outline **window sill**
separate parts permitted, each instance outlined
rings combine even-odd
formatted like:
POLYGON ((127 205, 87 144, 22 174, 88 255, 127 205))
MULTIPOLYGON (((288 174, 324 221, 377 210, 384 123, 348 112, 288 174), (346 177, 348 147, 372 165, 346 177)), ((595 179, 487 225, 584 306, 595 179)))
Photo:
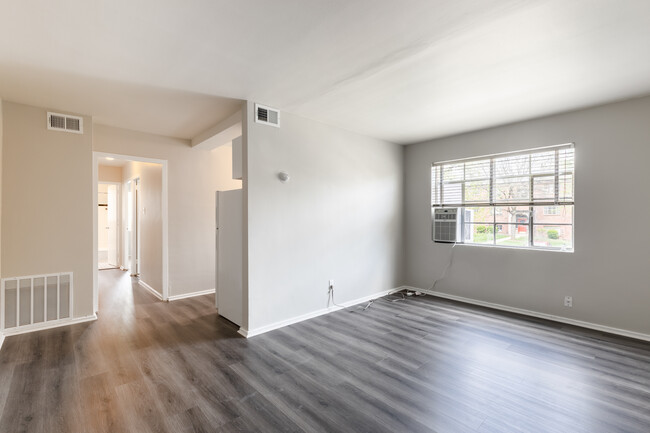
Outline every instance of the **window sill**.
MULTIPOLYGON (((554 248, 532 247, 503 246, 501 245, 487 245, 467 243, 459 243, 461 242, 455 244, 455 246, 472 247, 476 247, 490 249, 499 249, 516 250, 537 251, 546 252, 569 253, 574 253, 575 249, 565 250, 554 248)), ((454 245, 453 243, 437 242, 433 241, 434 243, 443 244, 449 244, 454 245)))

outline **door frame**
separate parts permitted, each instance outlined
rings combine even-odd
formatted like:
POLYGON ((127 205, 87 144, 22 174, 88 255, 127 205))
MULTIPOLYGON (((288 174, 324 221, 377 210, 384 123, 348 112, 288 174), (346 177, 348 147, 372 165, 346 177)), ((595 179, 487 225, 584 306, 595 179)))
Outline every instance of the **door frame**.
POLYGON ((98 167, 99 163, 102 158, 111 157, 115 159, 151 163, 161 164, 162 168, 162 275, 162 297, 163 301, 167 301, 169 297, 169 243, 168 176, 168 160, 142 157, 132 155, 118 154, 93 151, 92 179, 93 201, 93 307, 93 311, 97 314, 99 309, 98 282, 98 253, 97 249, 98 233, 98 218, 97 214, 98 200, 98 167))
MULTIPOLYGON (((129 270, 132 276, 140 276, 141 254, 141 219, 139 214, 140 194, 139 196, 141 179, 140 175, 135 175, 125 180, 125 185, 131 183, 136 186, 133 189, 134 195, 131 197, 132 201, 131 206, 133 206, 132 222, 134 229, 129 240, 129 247, 135 246, 135 252, 132 256, 132 260, 128 261, 128 252, 125 248, 123 255, 124 263, 129 263, 129 270), (133 263, 133 256, 135 256, 135 264, 133 263)), ((126 206, 125 211, 127 212, 126 217, 128 219, 128 194, 129 190, 128 189, 125 198, 126 206)), ((126 240, 126 229, 123 234, 123 236, 126 240)))
POLYGON ((116 185, 116 226, 117 248, 117 261, 116 266, 122 268, 124 263, 123 261, 122 248, 123 250, 122 227, 122 192, 122 182, 104 181, 98 181, 97 184, 116 185))

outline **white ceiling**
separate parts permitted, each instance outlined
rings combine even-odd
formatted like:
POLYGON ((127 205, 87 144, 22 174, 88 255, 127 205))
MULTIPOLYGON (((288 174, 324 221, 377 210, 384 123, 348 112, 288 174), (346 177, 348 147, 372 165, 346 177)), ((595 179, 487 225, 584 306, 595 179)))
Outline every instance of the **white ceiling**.
POLYGON ((0 95, 5 99, 93 115, 102 123, 190 139, 237 110, 238 98, 259 102, 360 133, 404 144, 650 93, 650 1, 646 0, 283 0, 182 0, 59 0, 5 1, 0 18, 0 95))
POLYGON ((115 158, 110 160, 104 157, 98 160, 98 165, 101 166, 122 167, 126 166, 128 164, 129 160, 125 159, 115 159, 115 158))

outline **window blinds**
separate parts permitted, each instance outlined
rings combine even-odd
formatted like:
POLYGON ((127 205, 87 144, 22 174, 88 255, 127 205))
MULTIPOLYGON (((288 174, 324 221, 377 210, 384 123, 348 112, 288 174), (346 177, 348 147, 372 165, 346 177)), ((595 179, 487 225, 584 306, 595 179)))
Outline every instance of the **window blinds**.
POLYGON ((574 205, 574 147, 573 143, 519 152, 492 155, 483 157, 434 163, 432 167, 432 203, 434 207, 495 206, 574 205))

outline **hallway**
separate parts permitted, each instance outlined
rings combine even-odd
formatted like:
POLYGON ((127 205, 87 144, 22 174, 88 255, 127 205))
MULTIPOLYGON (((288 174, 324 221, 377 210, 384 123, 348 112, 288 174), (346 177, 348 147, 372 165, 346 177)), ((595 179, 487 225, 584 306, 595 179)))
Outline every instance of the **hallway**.
POLYGON ((207 295, 168 303, 160 301, 130 278, 128 273, 117 270, 100 271, 100 309, 97 321, 11 337, 6 340, 0 355, 0 432, 108 432, 185 431, 183 413, 200 400, 192 396, 194 387, 184 383, 179 374, 179 366, 185 365, 189 372, 193 369, 184 362, 185 356, 193 356, 185 349, 191 345, 202 351, 216 340, 232 338, 240 344, 245 342, 236 332, 235 326, 217 316, 214 306, 214 295, 207 295))

